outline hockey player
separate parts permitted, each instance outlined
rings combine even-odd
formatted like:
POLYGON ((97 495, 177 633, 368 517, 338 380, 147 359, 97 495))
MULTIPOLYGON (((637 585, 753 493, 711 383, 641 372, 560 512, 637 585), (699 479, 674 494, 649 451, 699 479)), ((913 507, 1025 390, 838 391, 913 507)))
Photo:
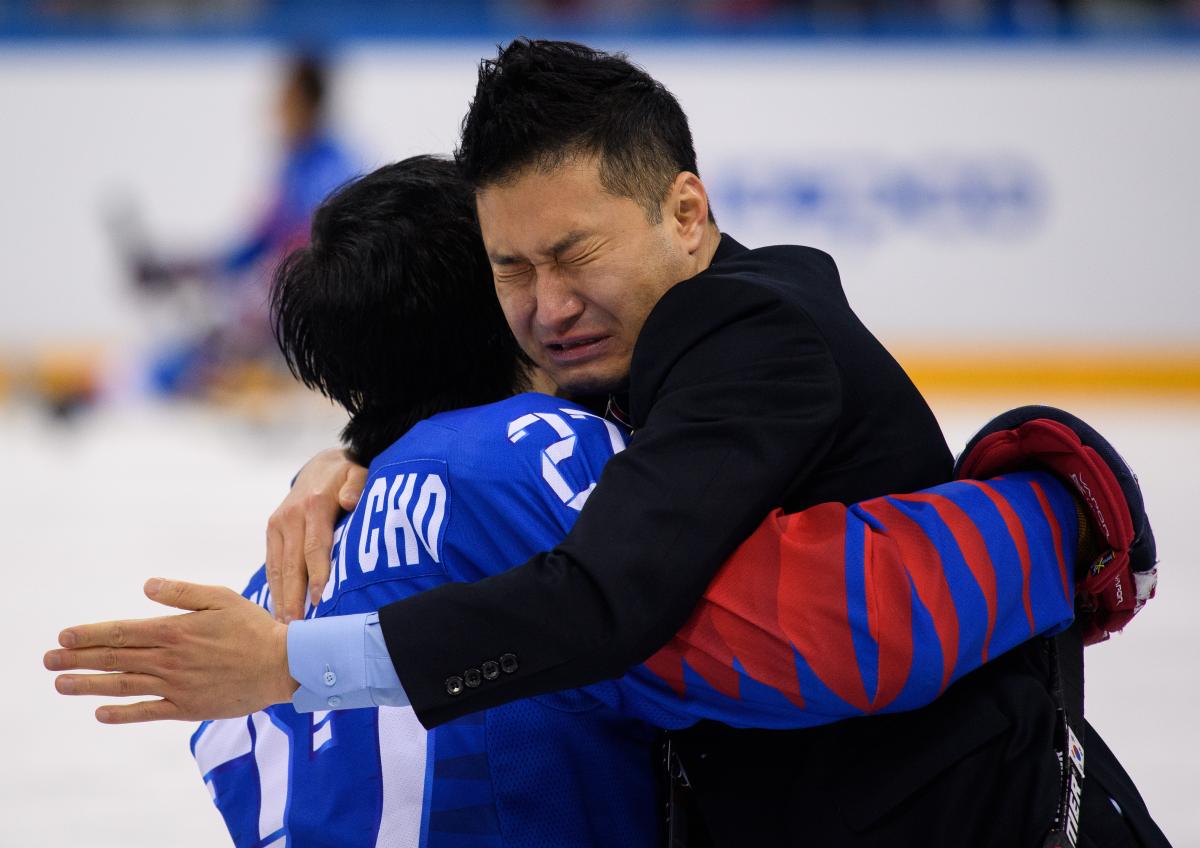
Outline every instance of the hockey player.
MULTIPOLYGON (((134 237, 131 271, 141 291, 152 295, 191 281, 202 284, 205 309, 196 310, 194 304, 187 312, 206 316, 155 354, 149 368, 149 388, 162 395, 203 394, 226 380, 236 383, 238 368, 277 363, 265 308, 268 283, 275 264, 307 239, 312 213, 325 197, 360 171, 351 153, 330 129, 328 122, 327 68, 312 56, 298 56, 289 63, 278 97, 275 115, 284 149, 268 202, 245 236, 219 254, 197 257, 161 257, 134 237)), ((121 241, 129 241, 132 234, 125 233, 121 241)))

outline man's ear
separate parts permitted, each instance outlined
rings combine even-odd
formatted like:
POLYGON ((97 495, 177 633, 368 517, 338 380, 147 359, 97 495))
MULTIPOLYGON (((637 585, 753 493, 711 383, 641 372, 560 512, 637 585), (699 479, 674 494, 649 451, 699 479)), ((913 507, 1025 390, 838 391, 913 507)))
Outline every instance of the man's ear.
POLYGON ((690 255, 700 249, 709 221, 709 209, 707 191, 699 177, 694 173, 685 171, 679 173, 675 179, 669 192, 664 215, 673 226, 676 234, 690 255))

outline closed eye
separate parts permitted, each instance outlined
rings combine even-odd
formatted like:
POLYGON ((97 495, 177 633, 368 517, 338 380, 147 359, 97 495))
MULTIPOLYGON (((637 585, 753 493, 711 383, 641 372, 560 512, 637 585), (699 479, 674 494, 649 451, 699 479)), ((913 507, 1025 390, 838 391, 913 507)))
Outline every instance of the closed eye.
POLYGON ((528 263, 520 262, 494 262, 492 266, 494 278, 496 282, 508 282, 517 281, 529 275, 533 269, 528 263))
POLYGON ((578 252, 573 255, 558 258, 559 264, 572 265, 576 266, 586 264, 597 257, 597 250, 594 245, 584 250, 578 252))

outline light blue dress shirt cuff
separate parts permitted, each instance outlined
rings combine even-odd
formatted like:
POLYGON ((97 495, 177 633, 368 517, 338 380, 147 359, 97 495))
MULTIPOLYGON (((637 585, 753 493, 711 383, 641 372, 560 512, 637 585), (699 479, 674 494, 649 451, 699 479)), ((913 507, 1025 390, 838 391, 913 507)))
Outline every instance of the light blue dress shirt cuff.
POLYGON ((287 638, 289 672, 301 687, 293 694, 292 705, 299 712, 384 706, 407 706, 409 702, 391 662, 378 621, 378 612, 300 620, 289 623, 287 638))

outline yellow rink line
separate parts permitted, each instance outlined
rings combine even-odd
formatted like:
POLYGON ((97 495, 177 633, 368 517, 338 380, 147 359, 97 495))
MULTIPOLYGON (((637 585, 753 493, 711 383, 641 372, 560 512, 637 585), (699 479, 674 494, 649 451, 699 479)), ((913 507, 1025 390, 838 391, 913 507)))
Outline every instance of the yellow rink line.
MULTIPOLYGON (((953 396, 992 395, 1013 392, 1042 395, 1067 394, 1111 394, 1168 397, 1183 400, 1200 400, 1200 346, 1124 347, 1097 345, 1093 350, 1078 346, 924 346, 895 343, 889 347, 918 387, 925 393, 953 396)), ((98 344, 65 344, 17 355, 0 355, 0 398, 17 388, 50 395, 86 389, 95 384, 108 347, 98 344)))
POLYGON ((7 394, 16 390, 30 391, 36 394, 55 398, 79 394, 87 394, 95 388, 102 374, 110 347, 99 343, 80 342, 45 346, 30 350, 0 353, 0 401, 7 394))
POLYGON ((895 345, 892 351, 921 391, 948 394, 994 393, 1011 391, 1034 392, 1147 395, 1200 398, 1200 347, 1141 347, 1084 349, 1080 347, 982 348, 952 347, 936 348, 895 345))

